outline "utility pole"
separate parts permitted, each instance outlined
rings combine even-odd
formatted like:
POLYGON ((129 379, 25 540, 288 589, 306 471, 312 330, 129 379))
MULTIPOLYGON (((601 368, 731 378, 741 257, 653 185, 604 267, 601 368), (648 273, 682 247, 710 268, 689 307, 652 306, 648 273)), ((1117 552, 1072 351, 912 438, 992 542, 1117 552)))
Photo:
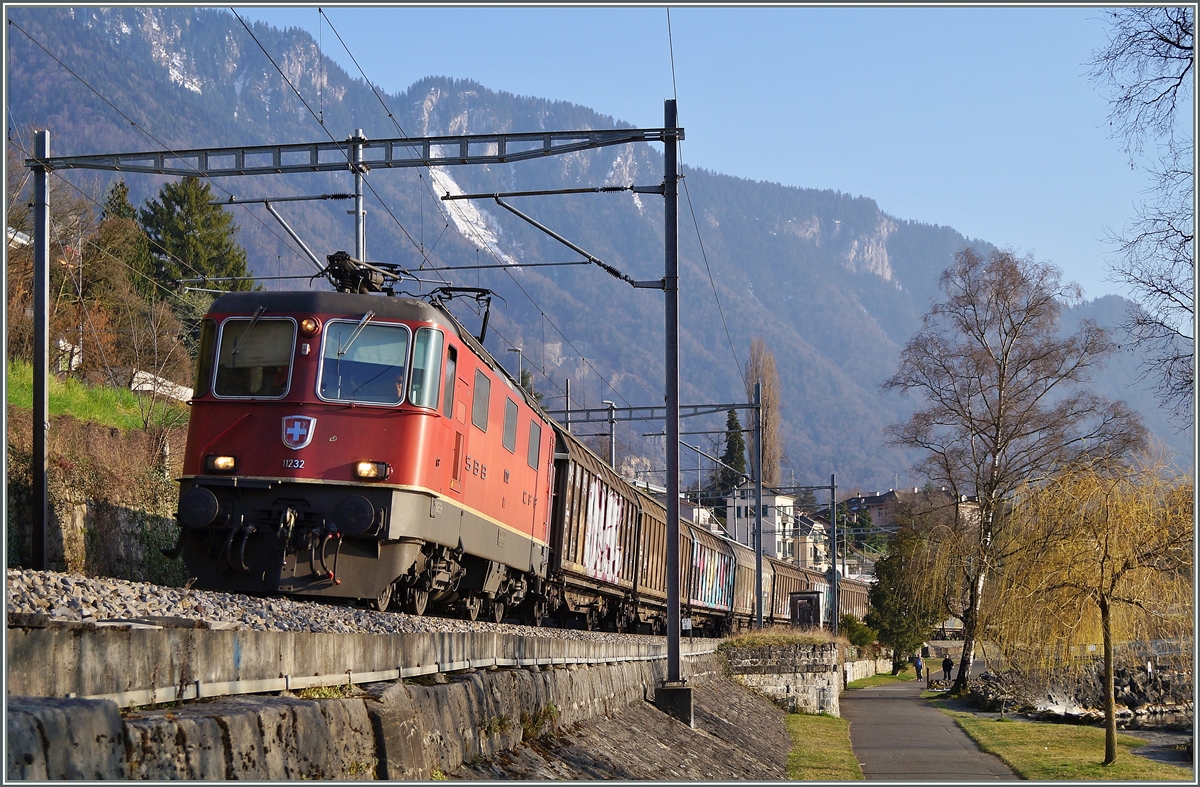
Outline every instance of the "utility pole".
POLYGON ((571 389, 570 380, 568 377, 565 381, 565 426, 567 433, 572 433, 571 407, 571 389))
POLYGON ((49 242, 50 216, 48 197, 48 168, 44 163, 50 156, 50 130, 40 130, 34 134, 34 156, 38 163, 33 164, 35 229, 33 395, 33 444, 32 481, 31 563, 35 570, 48 570, 48 529, 50 517, 48 490, 48 449, 50 422, 48 389, 49 385, 49 242))
POLYGON ((361 262, 367 262, 365 240, 365 214, 363 196, 363 179, 366 168, 363 163, 363 144, 367 141, 362 129, 356 129, 354 137, 350 140, 353 151, 353 157, 352 169, 354 174, 355 190, 354 198, 355 202, 354 212, 355 216, 355 258, 361 262))
POLYGON ((603 400, 603 404, 607 405, 609 410, 609 463, 611 468, 615 469, 615 425, 616 421, 615 416, 615 402, 607 400, 603 400))
POLYGON ((680 414, 679 395, 679 347, 678 324, 679 287, 678 264, 678 182, 677 157, 678 135, 676 101, 667 99, 664 108, 664 163, 665 273, 663 281, 665 300, 665 323, 666 485, 667 551, 667 680, 655 690, 655 703, 660 709, 690 726, 694 726, 692 689, 681 678, 680 656, 681 636, 680 582, 679 425, 680 414))
POLYGON ((761 383, 756 380, 754 389, 755 419, 755 504, 755 529, 754 533, 756 602, 756 628, 763 629, 763 601, 762 582, 763 578, 762 559, 762 463, 763 459, 761 401, 761 383))
POLYGON ((837 540, 838 536, 836 505, 836 485, 835 474, 831 474, 830 488, 831 554, 831 582, 832 590, 831 611, 832 615, 831 628, 832 633, 837 636, 839 627, 839 589, 837 540))

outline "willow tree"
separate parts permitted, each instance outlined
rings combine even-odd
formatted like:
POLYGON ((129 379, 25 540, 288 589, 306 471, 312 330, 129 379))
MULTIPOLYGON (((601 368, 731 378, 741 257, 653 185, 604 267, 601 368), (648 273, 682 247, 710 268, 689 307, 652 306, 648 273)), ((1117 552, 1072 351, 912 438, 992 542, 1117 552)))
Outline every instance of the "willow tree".
POLYGON ((1028 479, 1048 476, 1053 469, 1085 455, 1105 459, 1123 456, 1143 444, 1145 431, 1137 415, 1123 403, 1106 400, 1085 389, 1090 373, 1115 348, 1107 333, 1092 321, 1082 320, 1074 332, 1061 331, 1061 311, 1083 297, 1077 284, 1061 284, 1058 268, 1006 251, 994 251, 985 259, 971 249, 964 249, 938 280, 944 295, 923 318, 923 326, 902 351, 898 369, 883 387, 918 394, 922 400, 908 422, 888 427, 891 443, 917 450, 920 458, 915 470, 935 484, 944 485, 961 504, 939 549, 938 563, 948 587, 958 595, 964 642, 953 692, 964 692, 969 680, 986 578, 997 556, 998 540, 1005 526, 1004 506, 1015 490, 1028 479))
POLYGON ((998 566, 992 587, 1005 601, 994 606, 987 623, 1008 662, 1027 667, 1057 668, 1081 664, 1074 655, 1101 641, 1105 724, 1105 765, 1117 757, 1114 679, 1115 648, 1119 642, 1192 635, 1193 523, 1192 484, 1189 479, 1165 473, 1159 465, 1096 462, 1070 468, 1043 485, 1026 485, 1015 493, 1006 541, 1013 557, 998 566))

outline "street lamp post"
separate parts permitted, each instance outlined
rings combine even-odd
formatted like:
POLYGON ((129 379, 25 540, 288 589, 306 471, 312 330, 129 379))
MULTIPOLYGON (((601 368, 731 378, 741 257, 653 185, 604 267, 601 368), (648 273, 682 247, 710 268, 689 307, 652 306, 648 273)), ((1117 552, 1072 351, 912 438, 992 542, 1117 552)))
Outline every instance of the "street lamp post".
POLYGON ((509 348, 507 352, 516 352, 518 355, 518 368, 517 381, 519 386, 524 387, 522 378, 523 368, 523 361, 522 348, 518 347, 513 348, 509 348))
POLYGON ((615 402, 604 399, 602 403, 608 406, 609 414, 609 459, 610 467, 615 469, 615 425, 616 421, 615 414, 615 402))

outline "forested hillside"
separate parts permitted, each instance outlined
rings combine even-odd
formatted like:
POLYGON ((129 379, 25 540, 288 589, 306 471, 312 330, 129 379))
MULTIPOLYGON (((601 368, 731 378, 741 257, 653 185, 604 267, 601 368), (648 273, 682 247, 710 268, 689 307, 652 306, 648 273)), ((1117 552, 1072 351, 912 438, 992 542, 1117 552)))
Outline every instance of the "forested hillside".
MULTIPOLYGON (((990 247, 953 230, 886 215, 867 197, 783 186, 685 167, 680 207, 682 402, 691 403, 745 401, 741 372, 753 338, 763 336, 775 356, 783 392, 784 480, 820 484, 836 471, 840 485, 870 489, 913 485, 908 458, 884 444, 883 429, 906 415, 913 404, 878 390, 936 292, 936 278, 963 246, 990 247)), ((53 155, 343 140, 360 128, 369 139, 496 132, 614 128, 628 125, 580 106, 492 91, 480 82, 425 77, 400 94, 383 94, 323 57, 308 33, 251 25, 252 36, 228 10, 169 8, 10 8, 9 47, 9 138, 27 149, 30 128, 50 128, 53 155)), ((368 175, 367 257, 425 271, 406 288, 414 294, 444 281, 496 291, 487 346, 515 373, 518 348, 549 408, 561 408, 568 378, 575 407, 660 404, 663 397, 662 295, 632 288, 594 266, 530 267, 532 263, 578 260, 578 255, 486 200, 446 202, 437 198, 448 191, 474 193, 662 183, 662 151, 638 144, 500 166, 375 169, 368 175), (434 270, 441 268, 501 263, 506 269, 434 270)), ((513 198, 514 205, 635 280, 662 277, 662 198, 625 193, 513 198)), ((260 277, 314 273, 261 205, 231 209, 252 271, 260 277)), ((278 208, 318 255, 354 249, 353 222, 346 202, 295 202, 278 208)), ((351 191, 348 174, 220 179, 213 186, 219 198, 279 197, 351 191)), ((1105 379, 1105 393, 1124 393, 1163 437, 1185 451, 1189 437, 1169 434, 1148 395, 1128 386, 1136 364, 1121 361, 1105 379)), ((619 424, 619 455, 636 454, 660 470, 658 424, 619 424)), ((65 176, 99 200, 116 175, 72 172, 65 176)), ((135 206, 156 194, 165 178, 132 175, 126 178, 135 206)), ((684 424, 684 432, 723 428, 724 417, 684 424)), ((685 438, 719 455, 716 435, 685 438)), ((264 280, 267 287, 318 285, 264 280)), ((685 451, 683 467, 695 467, 695 455, 685 451)), ((477 326, 479 317, 463 312, 464 323, 477 326)))

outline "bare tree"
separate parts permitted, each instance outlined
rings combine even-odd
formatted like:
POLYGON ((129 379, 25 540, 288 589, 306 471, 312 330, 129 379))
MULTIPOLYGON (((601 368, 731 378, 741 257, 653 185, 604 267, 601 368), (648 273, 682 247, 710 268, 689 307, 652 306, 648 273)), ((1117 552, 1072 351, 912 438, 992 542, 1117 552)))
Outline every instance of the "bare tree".
POLYGON ((923 327, 904 347, 897 371, 883 388, 918 393, 924 400, 907 422, 889 427, 891 443, 920 450, 923 456, 915 469, 934 483, 945 485, 959 501, 970 500, 978 514, 956 517, 956 531, 941 559, 963 594, 964 647, 953 691, 964 692, 969 679, 986 578, 996 555, 1006 501, 1024 480, 1047 476, 1053 468, 1082 456, 1119 457, 1143 444, 1145 432, 1137 415, 1122 402, 1111 402, 1079 387, 1113 347, 1106 331, 1085 320, 1073 335, 1059 336, 1061 309, 1082 298, 1078 284, 1060 284, 1060 271, 1051 265, 997 250, 985 260, 968 248, 955 255, 955 262, 940 276, 939 285, 946 296, 923 317, 923 327))
POLYGON ((1105 11, 1111 24, 1108 45, 1096 52, 1091 63, 1090 78, 1108 90, 1113 136, 1121 141, 1133 167, 1149 141, 1155 144, 1154 162, 1148 168, 1154 179, 1145 201, 1122 232, 1107 234, 1115 250, 1112 280, 1128 285, 1136 302, 1123 325, 1144 354, 1142 376, 1153 376, 1159 400, 1190 424, 1193 384, 1194 179, 1191 131, 1194 9, 1189 6, 1123 8, 1105 11))
POLYGON ((1189 479, 1165 471, 1160 463, 1088 463, 1068 469, 1046 484, 1022 486, 1015 496, 1008 538, 1011 558, 1000 563, 992 587, 1007 603, 996 605, 987 622, 990 636, 999 642, 1007 662, 1025 670, 1091 667, 1077 657, 1090 645, 1101 641, 1105 722, 1105 765, 1114 762, 1117 756, 1114 678, 1116 640, 1145 640, 1191 634, 1193 545, 1192 485, 1189 479))
MULTIPOLYGON (((752 341, 750 356, 745 366, 745 376, 748 399, 753 400, 755 382, 760 382, 762 439, 762 465, 761 479, 765 485, 775 486, 779 485, 781 462, 783 451, 780 427, 780 410, 782 391, 773 354, 767 347, 764 337, 758 337, 752 341)), ((752 467, 756 458, 751 453, 752 467)))

